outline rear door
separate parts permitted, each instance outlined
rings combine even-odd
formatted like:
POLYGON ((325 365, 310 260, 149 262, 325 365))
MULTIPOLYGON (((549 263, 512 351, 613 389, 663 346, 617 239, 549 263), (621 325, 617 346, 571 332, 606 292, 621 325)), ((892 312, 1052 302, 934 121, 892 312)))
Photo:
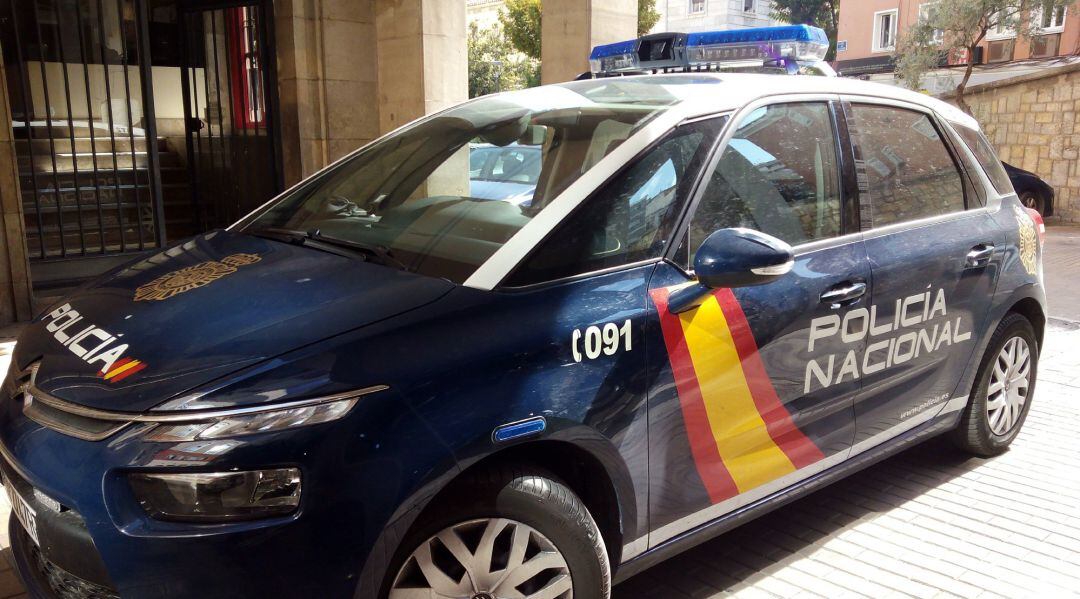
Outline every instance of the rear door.
POLYGON ((1004 238, 967 177, 935 116, 918 107, 853 101, 844 104, 858 168, 860 214, 872 273, 872 293, 866 330, 866 348, 859 365, 863 389, 856 402, 856 443, 874 444, 927 421, 945 408, 960 409, 967 391, 956 387, 972 357, 978 330, 982 330, 997 280, 1004 238))
POLYGON ((654 546, 796 482, 846 458, 854 430, 853 402, 861 381, 842 366, 846 353, 859 351, 862 340, 849 342, 838 333, 810 338, 815 322, 826 331, 841 311, 862 306, 870 273, 861 236, 844 217, 851 214, 842 180, 853 180, 853 166, 840 155, 833 105, 825 98, 810 101, 778 101, 742 112, 730 141, 707 173, 679 253, 659 265, 650 283, 651 301, 647 334, 650 371, 650 510, 653 527, 649 544, 654 546), (728 227, 748 227, 777 236, 796 247, 794 271, 766 285, 715 290, 701 306, 675 315, 667 308, 670 292, 693 281, 687 272, 694 251, 710 233, 728 227))

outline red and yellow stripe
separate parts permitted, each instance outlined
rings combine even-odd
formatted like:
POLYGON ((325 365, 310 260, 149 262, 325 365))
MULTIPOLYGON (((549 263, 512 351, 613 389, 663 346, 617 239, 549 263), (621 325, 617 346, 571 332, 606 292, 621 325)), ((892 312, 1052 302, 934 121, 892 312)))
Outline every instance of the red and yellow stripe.
POLYGON ((657 308, 695 463, 713 504, 732 497, 822 459, 823 453, 796 427, 769 379, 745 315, 730 289, 715 290, 699 307, 675 315, 668 311, 669 289, 656 289, 651 294, 657 308))
POLYGON ((137 359, 129 358, 124 358, 115 362, 110 368, 108 372, 103 371, 99 372, 99 376, 111 383, 118 382, 146 368, 147 364, 137 359))

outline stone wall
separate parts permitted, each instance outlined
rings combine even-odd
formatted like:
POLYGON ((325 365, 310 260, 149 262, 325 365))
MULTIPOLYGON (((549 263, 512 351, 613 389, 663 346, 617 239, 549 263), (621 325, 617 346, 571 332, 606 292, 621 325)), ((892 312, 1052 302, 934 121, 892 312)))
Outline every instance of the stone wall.
MULTIPOLYGON (((1080 223, 1080 121, 1080 64, 1073 64, 1040 72, 972 87, 964 96, 1003 161, 1038 174, 1055 189, 1054 222, 1080 223)), ((943 98, 955 102, 951 93, 943 98)))

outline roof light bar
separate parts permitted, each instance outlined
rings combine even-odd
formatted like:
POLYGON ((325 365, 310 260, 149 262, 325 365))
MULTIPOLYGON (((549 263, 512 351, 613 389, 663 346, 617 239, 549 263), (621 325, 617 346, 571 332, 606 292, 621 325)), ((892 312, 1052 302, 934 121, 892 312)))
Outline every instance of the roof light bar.
POLYGON ((703 66, 732 67, 750 65, 801 63, 815 63, 823 60, 829 48, 828 36, 822 29, 806 25, 793 25, 732 30, 689 33, 663 33, 595 47, 590 54, 590 70, 595 74, 621 73, 664 68, 685 68, 703 66))

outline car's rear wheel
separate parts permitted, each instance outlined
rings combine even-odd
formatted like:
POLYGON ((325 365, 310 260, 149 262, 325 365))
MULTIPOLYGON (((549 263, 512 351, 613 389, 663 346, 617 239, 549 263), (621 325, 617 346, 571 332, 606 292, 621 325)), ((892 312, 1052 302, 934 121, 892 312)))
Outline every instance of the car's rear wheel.
POLYGON ((1045 203, 1041 195, 1035 192, 1027 191, 1020 194, 1020 200, 1023 206, 1025 207, 1034 209, 1042 215, 1044 214, 1045 203))
POLYGON ((954 435, 954 441, 963 449, 979 456, 993 456, 1004 452, 1017 436, 1030 409, 1037 371, 1038 347, 1034 331, 1029 321, 1021 315, 1013 313, 1005 317, 995 331, 984 355, 973 388, 972 395, 954 435))
POLYGON ((610 596, 610 568, 604 541, 593 518, 579 498, 565 485, 545 475, 499 469, 473 475, 429 511, 403 544, 387 588, 388 599, 450 598, 479 599, 529 598, 534 599, 605 599, 610 596))

